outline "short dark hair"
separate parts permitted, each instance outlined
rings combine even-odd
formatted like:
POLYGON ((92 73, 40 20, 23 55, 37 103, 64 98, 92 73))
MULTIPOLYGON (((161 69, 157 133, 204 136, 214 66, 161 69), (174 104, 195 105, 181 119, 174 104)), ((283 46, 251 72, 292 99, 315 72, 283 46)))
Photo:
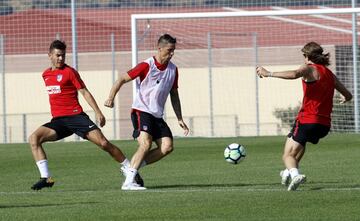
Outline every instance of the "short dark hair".
POLYGON ((329 58, 330 60, 330 53, 323 54, 323 49, 318 43, 314 42, 310 42, 306 44, 301 50, 304 54, 304 56, 308 57, 308 59, 316 64, 321 64, 326 66, 330 65, 329 58))
POLYGON ((59 40, 55 40, 50 44, 49 51, 51 53, 53 49, 57 49, 65 51, 66 49, 66 45, 64 41, 59 40))
POLYGON ((158 40, 158 45, 162 44, 166 44, 170 43, 172 44, 176 44, 176 38, 175 38, 168 34, 165 34, 161 36, 160 37, 158 40))

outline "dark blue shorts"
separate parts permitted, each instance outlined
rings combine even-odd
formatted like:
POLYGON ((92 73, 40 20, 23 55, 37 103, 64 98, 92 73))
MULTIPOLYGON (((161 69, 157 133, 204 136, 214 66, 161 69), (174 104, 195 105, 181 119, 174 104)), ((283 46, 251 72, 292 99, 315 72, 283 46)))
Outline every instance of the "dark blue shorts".
POLYGON ((137 110, 133 110, 131 114, 131 118, 134 130, 133 133, 133 138, 135 139, 140 135, 140 131, 144 131, 152 136, 153 140, 156 140, 163 137, 168 137, 173 138, 172 133, 170 129, 166 123, 162 118, 156 118, 152 115, 148 113, 137 110))
POLYGON ((306 143, 306 142, 310 142, 314 144, 317 144, 321 138, 325 137, 328 133, 330 131, 330 127, 325 125, 319 124, 302 124, 297 120, 296 120, 293 126, 293 127, 288 135, 289 139, 291 136, 291 138, 305 147, 306 143))
POLYGON ((86 137, 87 133, 93 130, 98 129, 99 129, 96 124, 92 121, 86 113, 82 113, 76 115, 68 116, 56 117, 54 118, 49 122, 43 125, 45 127, 50 128, 56 131, 57 137, 56 141, 57 140, 59 140, 69 136, 75 133, 76 134, 84 139, 86 139, 86 137))

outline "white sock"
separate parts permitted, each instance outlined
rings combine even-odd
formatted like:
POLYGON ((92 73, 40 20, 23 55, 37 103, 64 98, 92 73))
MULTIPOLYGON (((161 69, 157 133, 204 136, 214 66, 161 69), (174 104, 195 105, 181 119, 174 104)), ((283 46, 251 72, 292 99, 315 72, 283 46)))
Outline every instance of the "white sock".
POLYGON ((134 183, 134 179, 137 173, 137 169, 132 168, 128 168, 128 173, 127 171, 125 182, 124 180, 124 185, 127 185, 131 183, 134 183))
POLYGON ((121 163, 120 164, 126 167, 130 167, 130 162, 126 157, 125 160, 121 163))
POLYGON ((45 160, 41 160, 36 162, 36 164, 38 168, 40 173, 40 177, 43 178, 49 178, 50 176, 50 172, 48 168, 48 162, 45 158, 45 160))
POLYGON ((299 172, 297 168, 293 168, 289 169, 290 174, 292 179, 298 175, 299 175, 299 172))
POLYGON ((283 170, 283 172, 282 176, 284 177, 288 177, 290 174, 289 170, 286 168, 283 170))

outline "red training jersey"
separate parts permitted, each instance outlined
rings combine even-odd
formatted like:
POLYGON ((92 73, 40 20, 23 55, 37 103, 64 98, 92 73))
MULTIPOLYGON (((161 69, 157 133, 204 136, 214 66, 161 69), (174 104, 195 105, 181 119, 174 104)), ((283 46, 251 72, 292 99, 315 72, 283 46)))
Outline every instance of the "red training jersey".
POLYGON ((303 93, 303 99, 302 106, 298 114, 297 118, 301 124, 316 123, 321 124, 327 126, 331 126, 331 115, 333 104, 333 99, 335 86, 335 82, 334 75, 328 68, 323 65, 315 64, 311 64, 312 67, 316 68, 316 69, 320 76, 319 80, 311 82, 306 82, 302 79, 303 93))
POLYGON ((61 69, 57 69, 53 70, 49 68, 44 71, 42 75, 46 88, 49 98, 51 113, 53 117, 67 116, 72 115, 80 114, 83 110, 78 100, 78 90, 86 87, 79 74, 76 70, 69 66, 65 64, 61 69))

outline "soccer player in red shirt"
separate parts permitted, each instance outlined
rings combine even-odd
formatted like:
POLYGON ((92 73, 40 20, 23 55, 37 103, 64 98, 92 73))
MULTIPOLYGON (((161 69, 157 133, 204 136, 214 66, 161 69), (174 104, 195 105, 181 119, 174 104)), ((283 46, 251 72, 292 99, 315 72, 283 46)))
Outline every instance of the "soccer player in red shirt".
MULTIPOLYGON (((86 101, 92 108, 96 115, 96 120, 101 128, 105 125, 105 118, 92 95, 86 87, 79 74, 76 70, 66 64, 65 63, 66 44, 60 40, 56 40, 51 43, 48 56, 51 62, 51 67, 45 70, 42 76, 48 93, 52 117, 51 121, 41 126, 32 133, 29 138, 32 154, 40 173, 40 180, 31 187, 34 190, 39 190, 45 187, 52 187, 54 183, 48 168, 48 163, 46 155, 42 145, 44 142, 60 140, 75 133, 79 136, 92 142, 107 152, 118 162, 125 167, 129 166, 129 162, 120 149, 108 141, 99 128, 89 117, 83 110, 78 99, 78 91, 83 96, 86 101)), ((138 175, 137 179, 142 179, 138 175)))
POLYGON ((302 49, 305 64, 301 66, 296 70, 275 72, 271 72, 262 67, 257 67, 257 75, 260 77, 272 77, 292 80, 293 79, 302 78, 303 96, 302 106, 296 118, 292 129, 289 134, 284 146, 283 161, 286 169, 280 172, 282 178, 281 183, 288 186, 288 191, 296 190, 300 184, 306 182, 306 176, 299 173, 298 167, 301 159, 305 151, 306 142, 317 144, 319 140, 327 135, 331 126, 331 115, 333 104, 334 88, 342 95, 340 103, 344 103, 352 99, 352 95, 349 91, 327 67, 329 64, 329 53, 323 53, 323 49, 317 42, 308 42, 302 49))
POLYGON ((142 190, 147 188, 138 186, 134 181, 134 176, 136 176, 138 169, 144 165, 156 162, 168 154, 173 151, 173 138, 171 130, 163 119, 164 105, 169 94, 170 94, 171 102, 179 124, 184 131, 185 136, 190 132, 182 117, 181 106, 177 88, 178 88, 178 71, 176 66, 170 61, 174 53, 176 43, 176 39, 168 34, 164 34, 158 40, 158 50, 156 55, 145 60, 132 69, 127 73, 120 76, 111 89, 109 97, 105 102, 105 106, 113 108, 115 96, 123 84, 136 79, 137 87, 137 92, 132 105, 132 110, 131 117, 134 129, 133 135, 134 139, 137 138, 139 146, 132 158, 130 168, 124 171, 127 175, 122 187, 123 190, 142 190), (158 147, 151 150, 153 140, 158 147))

